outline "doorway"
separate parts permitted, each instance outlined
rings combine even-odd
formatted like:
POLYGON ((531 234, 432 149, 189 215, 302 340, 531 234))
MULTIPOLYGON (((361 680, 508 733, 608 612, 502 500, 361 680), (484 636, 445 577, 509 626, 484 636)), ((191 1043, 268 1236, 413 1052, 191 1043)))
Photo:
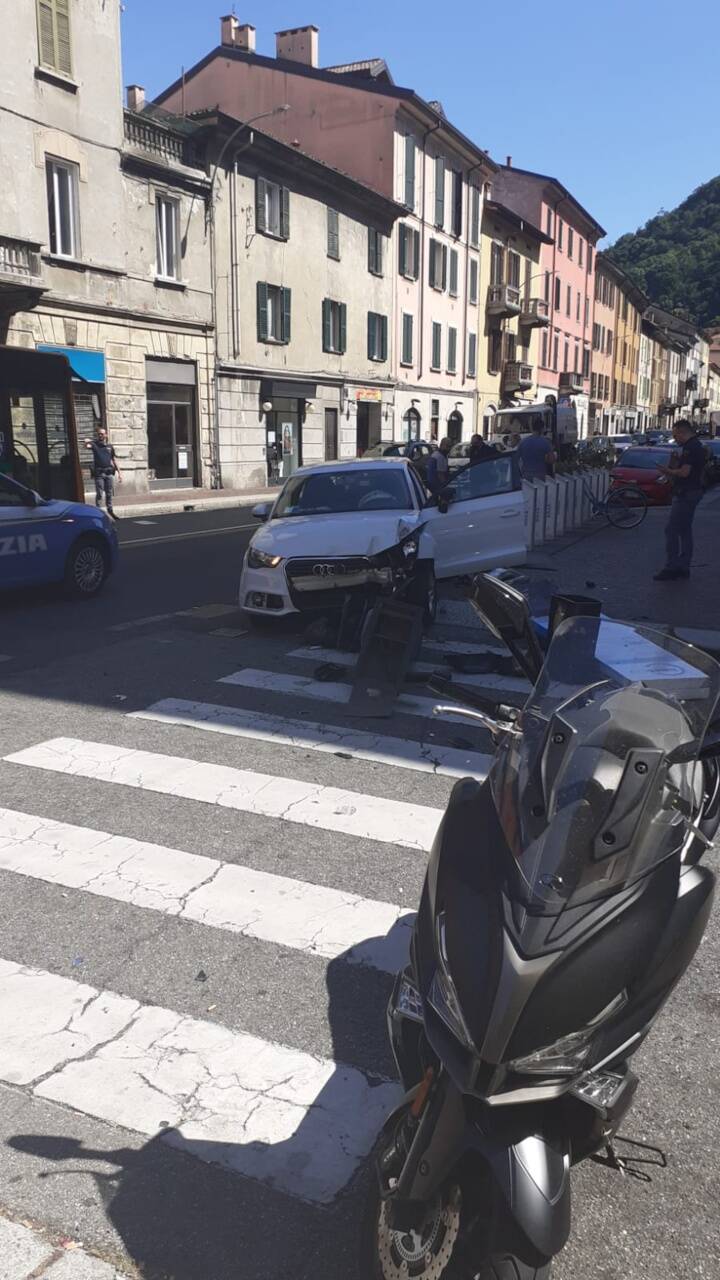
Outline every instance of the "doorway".
POLYGON ((421 418, 420 413, 415 407, 411 407, 406 412, 403 419, 404 431, 404 441, 420 440, 421 418))
POLYGON ((357 456, 361 456, 368 450, 380 442, 381 438, 381 403, 360 401, 357 404, 357 456))
POLYGON ((462 438, 463 416, 458 410, 454 410, 450 415, 448 419, 447 430, 448 437, 453 445, 460 443, 462 438))
POLYGON ((176 488, 190 488, 195 484, 195 396, 194 387, 147 383, 147 417, 149 484, 151 489, 176 488))
POLYGON ((273 409, 266 414, 266 454, 268 462, 268 483, 279 482, 289 477, 302 465, 303 459, 302 434, 302 420, 304 413, 304 402, 296 398, 273 397, 273 409))
POLYGON ((326 408, 324 416, 324 442, 325 444, 324 455, 326 461, 336 460, 338 457, 338 410, 335 408, 326 408))

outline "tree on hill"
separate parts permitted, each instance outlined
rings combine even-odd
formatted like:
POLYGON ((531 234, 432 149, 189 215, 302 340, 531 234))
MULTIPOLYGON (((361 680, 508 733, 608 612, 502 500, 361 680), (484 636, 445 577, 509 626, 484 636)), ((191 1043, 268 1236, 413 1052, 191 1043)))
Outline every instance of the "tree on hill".
POLYGON ((720 325, 720 175, 699 187, 673 211, 662 211, 636 232, 623 236, 606 252, 653 301, 670 312, 683 307, 701 327, 720 325))

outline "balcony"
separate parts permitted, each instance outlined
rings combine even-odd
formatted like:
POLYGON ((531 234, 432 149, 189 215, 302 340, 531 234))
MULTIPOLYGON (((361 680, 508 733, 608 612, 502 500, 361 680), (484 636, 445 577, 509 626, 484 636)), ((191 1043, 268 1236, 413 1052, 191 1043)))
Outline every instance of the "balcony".
POLYGON ((521 309, 520 290, 511 285, 497 284, 489 286, 487 302, 487 314, 498 317, 507 317, 519 315, 521 309))
POLYGON ((549 325, 549 304, 543 299, 537 298, 533 298, 522 301, 520 313, 520 322, 523 326, 530 327, 537 327, 549 325))
POLYGON ((697 374, 689 374, 685 381, 685 392, 697 390, 698 384, 697 374))
POLYGON ((203 163, 193 137, 184 132, 182 120, 165 122, 153 117, 126 111, 124 118, 124 133, 127 152, 165 167, 203 167, 203 163))
POLYGON ((33 308, 48 288, 44 278, 39 244, 0 235, 0 310, 13 312, 33 308))
POLYGON ((584 379, 582 373, 570 371, 566 371, 559 374, 559 392, 567 394, 582 394, 584 390, 584 379))
POLYGON ((503 368, 503 389, 509 393, 525 391, 532 387, 534 380, 534 373, 532 365, 519 361, 506 361, 503 368))
POLYGON ((708 409, 710 401, 708 397, 701 397, 694 400, 694 408, 699 410, 708 409))

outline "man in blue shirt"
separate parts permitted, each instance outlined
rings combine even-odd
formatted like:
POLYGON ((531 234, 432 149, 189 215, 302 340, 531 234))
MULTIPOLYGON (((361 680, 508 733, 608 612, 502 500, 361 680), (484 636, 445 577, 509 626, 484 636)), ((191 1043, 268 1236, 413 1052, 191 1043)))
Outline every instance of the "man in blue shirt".
POLYGON ((546 480, 555 458, 552 442, 544 433, 544 425, 542 419, 539 415, 533 426, 532 434, 521 441, 517 451, 522 477, 527 480, 546 480))
POLYGON ((113 508, 114 482, 116 478, 121 483, 121 477, 113 446, 109 443, 106 428, 98 427, 94 441, 85 440, 85 445, 92 450, 93 458, 93 474, 96 490, 96 506, 101 507, 104 494, 107 511, 113 520, 117 520, 113 508))
POLYGON ((654 577, 657 582, 689 578, 693 549, 692 525, 696 508, 703 494, 703 477, 706 465, 705 451, 691 422, 681 418, 673 426, 673 435, 680 448, 679 458, 673 458, 674 465, 670 467, 658 466, 658 470, 673 480, 673 493, 670 517, 666 527, 666 566, 654 577))

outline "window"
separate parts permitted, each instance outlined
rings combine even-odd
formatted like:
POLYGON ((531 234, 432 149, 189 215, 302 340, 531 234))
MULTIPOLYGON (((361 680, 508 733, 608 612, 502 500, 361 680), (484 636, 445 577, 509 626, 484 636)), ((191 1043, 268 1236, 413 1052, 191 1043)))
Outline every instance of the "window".
POLYGON ((583 362, 582 371, 584 379, 590 377, 590 351, 589 347, 585 346, 583 352, 583 362))
POLYGON ((457 370, 457 328, 450 326, 448 328, 447 355, 447 371, 454 374, 457 370))
POLYGON ((590 274, 592 270, 592 247, 588 242, 587 249, 587 270, 590 274))
POLYGON ((504 251, 501 245, 493 242, 491 249, 491 272, 490 281, 493 286, 502 284, 504 280, 504 251))
POLYGON ((341 354, 345 353, 347 345, 347 308, 345 304, 336 302, 325 298, 322 305, 323 349, 326 352, 341 354))
POLYGON ((440 405, 439 399, 431 399, 431 438, 437 438, 439 433, 440 405))
POLYGON ((579 323, 581 318, 581 294, 578 290, 577 296, 576 315, 576 322, 579 323))
POLYGON ((597 400, 597 376, 594 372, 591 377, 591 385, 590 396, 591 400, 597 400))
POLYGON ((571 314, 572 294, 572 290, 570 285, 566 285, 566 315, 569 317, 571 314))
POLYGON ((76 165, 59 160, 47 159, 46 164, 50 242, 50 253, 60 257, 75 258, 79 256, 78 211, 78 170, 76 165))
POLYGON ((509 362, 515 361, 516 357, 516 335, 510 331, 506 331, 504 336, 505 360, 509 362))
POLYGON ((567 247, 568 256, 571 260, 573 258, 574 242, 574 229, 568 226, 568 249, 567 247))
POLYGON ((611 356, 613 353, 613 332, 608 329, 606 337, 607 344, 606 349, 606 354, 611 356))
POLYGON ((468 332, 468 339, 467 376, 471 378, 475 378, 477 371, 477 335, 473 332, 468 332))
POLYGON ((546 211, 546 234, 552 238, 552 211, 549 206, 546 211))
POLYGON ((580 267, 583 267, 584 263, 584 241, 582 237, 578 236, 578 262, 580 267))
POLYGON ((433 322, 432 327, 432 344, 431 367, 434 370, 440 370, 441 366, 442 352, 442 328, 441 324, 433 322))
POLYGON ((256 180, 256 231, 287 240, 289 237, 289 190, 259 177, 256 180))
POLYGON ((474 186, 470 188, 470 244, 474 247, 478 248, 480 241, 480 189, 474 186))
POLYGON ((157 249, 156 272, 160 278, 179 280, 181 261, 179 247, 180 242, 179 231, 179 201, 156 194, 156 221, 157 249))
POLYGON ((431 287, 443 291, 447 285, 447 247, 431 237, 429 245, 429 282, 431 287))
POLYGON ((291 335, 291 290, 258 281, 257 288, 257 324, 258 342, 271 341, 285 344, 289 343, 291 335))
POLYGON ((558 218, 557 225, 557 246, 559 251, 562 252, 563 250, 563 235, 564 225, 561 219, 558 218))
POLYGON ((543 330, 541 344, 541 365, 543 368, 547 368, 548 347, 548 335, 547 330, 543 330))
POLYGON ((490 457, 470 467, 465 468, 455 474, 452 481, 454 493, 453 503, 511 492, 519 486, 515 478, 512 454, 494 458, 490 457))
POLYGON ((580 362, 579 343, 576 338, 575 345, 573 372, 578 373, 580 369, 580 362))
POLYGON ((415 206, 415 170, 416 150, 414 138, 408 134, 405 139, 405 183, 404 200, 405 204, 409 209, 414 210, 415 206))
POLYGON ((590 300, 588 296, 586 296, 585 301, 585 318, 584 320, 585 328, 587 328, 589 324, 590 310, 590 300))
POLYGON ((38 51, 40 64, 68 77, 72 76, 71 38, 70 33, 69 0, 37 0, 38 51))
POLYGON ((549 306, 550 300, 550 288, 551 274, 549 271, 545 271, 544 276, 544 300, 549 306))
POLYGON ((559 312, 561 305, 561 282, 558 276, 555 277, 555 287, 554 310, 559 312))
POLYGON ((477 305, 478 301, 479 275, 478 263, 476 259, 471 259, 470 263, 469 286, 469 301, 471 305, 477 305))
POLYGON ((559 342, 559 335, 556 334, 554 337, 553 346, 553 370, 557 372, 558 368, 559 342))
POLYGON ((461 172, 453 171, 452 176, 452 220, 451 231, 454 236, 460 237, 462 233, 463 217, 463 181, 461 172))
POLYGON ((445 162, 443 156, 436 156, 435 161, 435 226, 439 229, 444 229, 445 213, 445 162))
POLYGON ((497 373, 501 370, 502 364, 502 340, 503 336, 501 330, 492 330, 490 335, 489 352, 489 372, 493 373, 497 373))
POLYGON ((336 260, 340 260, 339 235, 339 216, 338 211, 331 208, 327 208, 327 256, 336 260))
POLYGON ((449 256, 449 292, 452 297, 458 297, 458 268, 459 260, 457 250, 451 248, 449 256))
POLYGON ((593 324, 593 334, 592 338, 593 344, 593 349, 597 350, 601 350, 601 339, 600 326, 597 322, 593 324))
POLYGON ((404 365, 412 365, 413 361, 413 337, 414 319, 412 314, 404 313, 402 319, 402 340, 401 363, 404 365))
POLYGON ((513 251, 509 251, 507 256, 508 262, 508 284, 517 289, 520 287, 520 255, 513 251))
POLYGON ((569 343, 568 339, 565 339, 564 346, 564 358, 563 369, 566 373, 569 369, 569 343))
POLYGON ((368 270, 373 274, 379 276, 383 276, 383 237, 382 233, 373 228, 368 228, 368 270))
POLYGON ((368 359, 379 362, 387 360, 388 348, 387 337, 388 327, 387 316, 376 313, 368 312, 368 359))
POLYGON ((417 280, 419 273, 419 231, 404 224, 400 224, 399 231, 399 266, 400 274, 411 280, 417 280))

